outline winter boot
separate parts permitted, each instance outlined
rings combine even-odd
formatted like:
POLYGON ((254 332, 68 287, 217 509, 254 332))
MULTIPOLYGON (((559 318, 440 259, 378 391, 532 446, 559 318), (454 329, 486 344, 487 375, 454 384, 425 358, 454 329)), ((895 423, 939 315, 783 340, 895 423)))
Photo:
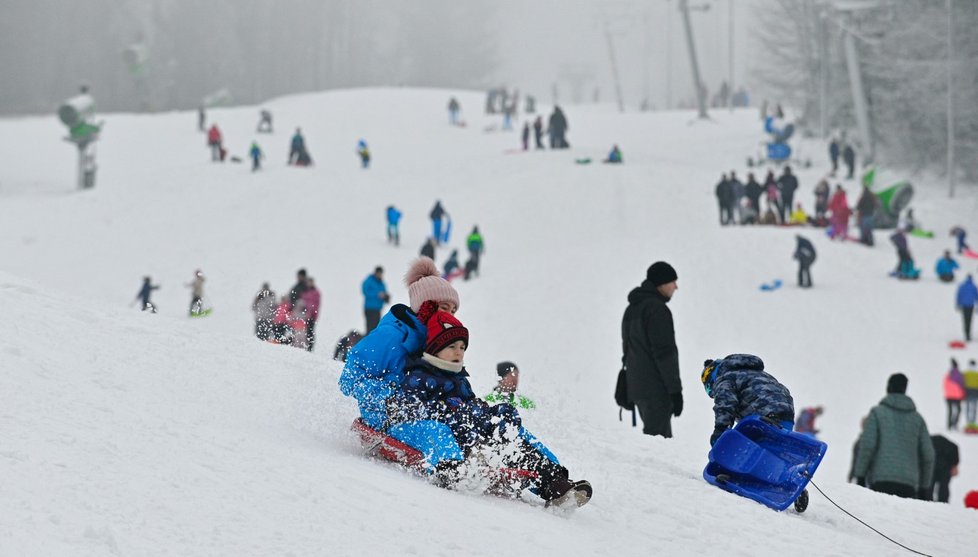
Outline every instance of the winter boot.
POLYGON ((569 482, 570 486, 565 492, 557 497, 546 502, 545 507, 553 507, 561 509, 571 509, 581 507, 588 503, 591 497, 593 492, 591 484, 586 479, 573 482, 569 482))

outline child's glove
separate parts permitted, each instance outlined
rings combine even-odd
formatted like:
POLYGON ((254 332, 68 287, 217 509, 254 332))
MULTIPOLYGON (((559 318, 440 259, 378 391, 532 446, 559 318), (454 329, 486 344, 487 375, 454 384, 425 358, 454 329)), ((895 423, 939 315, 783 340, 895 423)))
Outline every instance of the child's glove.
POLYGON ((728 428, 725 426, 716 426, 714 431, 710 438, 710 442, 711 448, 719 438, 728 428))

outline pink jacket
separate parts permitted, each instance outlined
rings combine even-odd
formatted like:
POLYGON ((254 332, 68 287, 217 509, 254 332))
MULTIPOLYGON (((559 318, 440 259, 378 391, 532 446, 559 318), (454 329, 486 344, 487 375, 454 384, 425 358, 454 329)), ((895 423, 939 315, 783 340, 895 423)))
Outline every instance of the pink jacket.
POLYGON ((944 395, 946 400, 964 400, 966 393, 964 385, 963 376, 957 369, 949 371, 944 380, 944 395))
POLYGON ((305 305, 307 316, 313 321, 317 321, 321 302, 321 297, 320 292, 317 288, 313 287, 306 290, 301 296, 301 298, 305 305))

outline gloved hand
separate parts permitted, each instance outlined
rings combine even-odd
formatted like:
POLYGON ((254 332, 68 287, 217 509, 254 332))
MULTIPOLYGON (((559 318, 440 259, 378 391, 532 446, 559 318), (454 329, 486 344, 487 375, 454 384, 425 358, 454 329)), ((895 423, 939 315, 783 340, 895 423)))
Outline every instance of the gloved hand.
POLYGON ((865 477, 856 477, 856 483, 857 485, 862 487, 866 487, 866 481, 865 477))
POLYGON ((714 431, 710 438, 710 445, 713 446, 719 438, 728 428, 725 426, 716 426, 714 431))
POLYGON ((678 393, 671 394, 672 406, 672 412, 673 416, 678 417, 681 415, 683 408, 683 397, 681 392, 676 392, 678 393))

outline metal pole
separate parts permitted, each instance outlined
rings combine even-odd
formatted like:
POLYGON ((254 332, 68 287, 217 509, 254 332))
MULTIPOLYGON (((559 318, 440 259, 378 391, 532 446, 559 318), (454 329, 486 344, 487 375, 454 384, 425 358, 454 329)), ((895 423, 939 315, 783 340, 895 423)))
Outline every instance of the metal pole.
POLYGON ((671 0, 666 0, 670 4, 667 8, 667 15, 666 19, 667 27, 666 52, 666 110, 672 109, 671 69, 672 64, 671 49, 671 39, 672 35, 671 28, 672 11, 671 10, 671 0))
POLYGON ((866 150, 863 156, 864 163, 869 163, 875 160, 872 139, 870 135, 868 111, 855 44, 855 40, 853 34, 847 30, 845 34, 844 44, 848 70, 855 112, 860 139, 863 144, 861 148, 866 150))
POLYGON ((689 13, 688 0, 680 0, 680 9, 683 15, 685 32, 693 77, 695 91, 698 104, 699 118, 703 119, 708 118, 705 103, 704 95, 693 38, 689 13))
POLYGON ((947 170, 949 190, 949 197, 953 198, 955 190, 955 164, 954 160, 955 142, 953 105, 952 72, 953 67, 952 58, 952 34, 953 30, 952 19, 952 4, 951 0, 946 0, 947 22, 947 99, 947 130, 948 136, 947 159, 947 170))
POLYGON ((728 95, 724 102, 728 103, 731 113, 734 108, 733 100, 734 84, 734 0, 729 0, 729 18, 728 41, 729 45, 728 60, 729 69, 728 86, 728 95))
POLYGON ((605 33, 608 47, 615 87, 619 112, 624 112, 624 106, 621 87, 617 65, 613 42, 608 23, 605 21, 605 33))
POLYGON ((820 113, 820 134, 823 139, 827 138, 828 134, 828 73, 829 69, 828 50, 828 36, 827 14, 823 6, 819 16, 818 36, 820 65, 820 97, 819 101, 820 113))
POLYGON ((644 36, 643 63, 643 101, 642 99, 643 110, 649 108, 650 98, 650 53, 651 49, 650 38, 650 22, 651 18, 650 11, 650 6, 646 5, 643 18, 644 36))

